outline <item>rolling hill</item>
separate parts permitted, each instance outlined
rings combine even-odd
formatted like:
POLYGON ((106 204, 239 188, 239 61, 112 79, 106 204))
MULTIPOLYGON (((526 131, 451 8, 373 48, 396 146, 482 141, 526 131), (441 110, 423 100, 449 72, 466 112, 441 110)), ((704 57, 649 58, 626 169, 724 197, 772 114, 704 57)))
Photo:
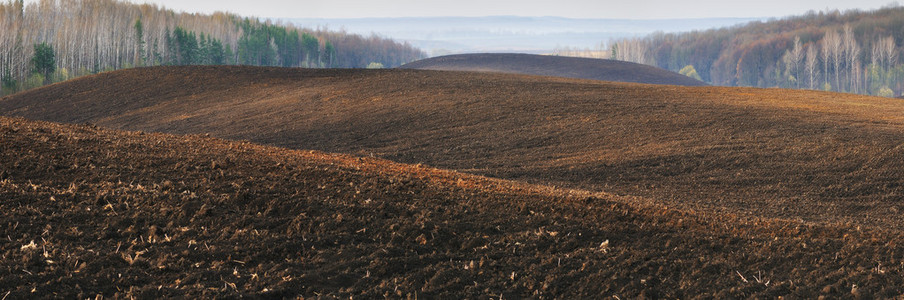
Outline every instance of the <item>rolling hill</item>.
POLYGON ((801 297, 893 297, 903 293, 901 230, 880 230, 851 225, 816 225, 793 221, 674 210, 641 199, 519 183, 369 158, 271 147, 194 135, 176 135, 108 130, 91 125, 67 125, 0 117, 0 236, 0 293, 9 298, 342 298, 351 297, 376 298, 576 298, 801 297))
POLYGON ((904 205, 898 200, 904 191, 900 170, 904 169, 904 101, 833 93, 765 89, 647 85, 518 75, 414 70, 319 70, 237 67, 164 67, 134 69, 94 75, 0 99, 1 114, 56 122, 97 124, 108 128, 182 134, 202 134, 288 148, 347 153, 525 182, 642 197, 656 203, 689 211, 714 212, 826 224, 841 223, 897 228, 904 224, 904 205))
POLYGON ((706 83, 669 71, 650 66, 628 62, 612 60, 570 57, 552 56, 525 54, 488 53, 484 54, 465 54, 434 57, 406 64, 400 67, 406 69, 440 70, 451 71, 493 72, 532 75, 549 76, 607 81, 690 86, 704 86, 706 83))

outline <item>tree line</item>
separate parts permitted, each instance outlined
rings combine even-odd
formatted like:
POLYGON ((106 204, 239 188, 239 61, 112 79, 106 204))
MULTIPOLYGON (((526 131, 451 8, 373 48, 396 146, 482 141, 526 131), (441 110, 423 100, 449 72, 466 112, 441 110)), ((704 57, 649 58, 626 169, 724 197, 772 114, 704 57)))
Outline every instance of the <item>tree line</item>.
POLYGON ((657 33, 646 37, 618 40, 610 43, 611 58, 652 65, 684 74, 693 74, 700 79, 715 85, 797 88, 887 96, 900 96, 904 90, 904 65, 899 59, 904 38, 904 7, 890 6, 875 11, 811 12, 806 15, 724 28, 673 34, 657 33))
POLYGON ((0 96, 83 75, 131 67, 164 65, 233 64, 268 66, 325 68, 363 68, 374 62, 391 68, 427 56, 424 52, 408 44, 374 36, 368 37, 323 29, 313 30, 225 13, 203 14, 178 13, 150 4, 135 4, 114 0, 42 0, 26 5, 22 0, 0 1, 0 96), (38 68, 36 62, 53 64, 52 71, 38 68))

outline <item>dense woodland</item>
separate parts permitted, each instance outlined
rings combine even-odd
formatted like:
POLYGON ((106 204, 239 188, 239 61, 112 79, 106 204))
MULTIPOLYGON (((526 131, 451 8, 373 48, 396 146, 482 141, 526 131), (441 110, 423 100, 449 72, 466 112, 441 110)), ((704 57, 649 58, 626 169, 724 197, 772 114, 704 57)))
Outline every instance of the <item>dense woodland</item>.
POLYGON ((885 96, 900 96, 904 90, 904 62, 901 58, 901 47, 904 43, 904 7, 895 6, 868 12, 857 11, 839 12, 812 12, 802 16, 764 22, 755 22, 736 27, 672 34, 659 33, 643 38, 625 39, 611 43, 612 58, 653 65, 698 78, 716 85, 814 89, 885 96))
POLYGON ((22 0, 0 2, 0 71, 1 95, 93 73, 139 66, 205 64, 237 64, 271 66, 329 68, 361 68, 371 65, 396 66, 425 57, 425 53, 411 46, 375 36, 369 37, 319 29, 304 29, 284 24, 275 24, 225 13, 216 13, 212 15, 178 13, 148 4, 141 5, 113 0, 43 0, 26 5, 22 0))

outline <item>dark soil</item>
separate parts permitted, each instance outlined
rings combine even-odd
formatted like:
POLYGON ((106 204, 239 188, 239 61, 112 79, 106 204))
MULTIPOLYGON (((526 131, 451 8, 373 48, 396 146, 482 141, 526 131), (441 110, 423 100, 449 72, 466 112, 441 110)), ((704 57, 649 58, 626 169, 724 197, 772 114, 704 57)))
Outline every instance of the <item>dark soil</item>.
POLYGON ((646 65, 629 62, 601 59, 538 55, 526 54, 487 53, 483 54, 465 54, 434 57, 410 63, 402 66, 403 69, 412 69, 454 71, 492 72, 547 76, 608 81, 689 86, 704 86, 706 83, 670 71, 646 65))
POLYGON ((81 124, 87 122, 111 128, 214 136, 290 148, 346 153, 528 182, 643 197, 652 202, 691 211, 714 212, 822 223, 846 223, 904 229, 904 173, 904 101, 842 94, 772 89, 661 86, 515 75, 413 70, 314 70, 241 67, 174 67, 134 69, 87 77, 0 99, 0 113, 28 118, 81 124))
POLYGON ((904 252, 901 245, 904 211, 904 101, 842 94, 766 89, 661 86, 519 75, 413 70, 314 70, 243 67, 163 67, 132 69, 86 77, 0 99, 0 114, 83 125, 66 125, 0 117, 0 297, 11 299, 42 297, 251 297, 586 298, 687 298, 798 297, 887 298, 904 294, 904 252), (91 123, 108 128, 186 134, 182 136, 99 129, 91 123), (278 148, 216 138, 250 141, 278 148), (352 156, 309 151, 344 152, 352 156))
POLYGON ((105 130, 88 125, 63 125, 0 117, 0 296, 9 299, 36 298, 173 298, 258 298, 498 298, 774 298, 781 295, 796 298, 889 298, 904 294, 904 248, 899 230, 882 230, 852 225, 824 225, 705 212, 685 212, 645 203, 644 199, 550 188, 374 159, 261 146, 194 135, 182 136, 105 130))

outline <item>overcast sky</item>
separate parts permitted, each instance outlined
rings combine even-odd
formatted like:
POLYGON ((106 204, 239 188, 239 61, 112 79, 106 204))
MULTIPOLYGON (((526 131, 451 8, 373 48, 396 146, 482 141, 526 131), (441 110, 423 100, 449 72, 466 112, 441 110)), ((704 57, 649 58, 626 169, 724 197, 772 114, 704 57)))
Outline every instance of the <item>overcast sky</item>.
POLYGON ((286 18, 341 18, 451 16, 491 16, 504 15, 527 16, 556 16, 574 18, 662 19, 668 18, 753 17, 780 17, 803 14, 810 10, 819 11, 829 9, 847 10, 855 8, 865 10, 875 9, 891 4, 893 0, 748 0, 744 1, 726 0, 622 0, 615 1, 571 0, 306 0, 302 1, 282 0, 225 1, 221 0, 131 0, 137 3, 156 3, 177 11, 198 12, 228 11, 246 16, 286 18))
MULTIPOLYGON (((466 16, 555 16, 573 18, 644 19, 670 19, 736 17, 748 18, 781 17, 803 14, 810 10, 819 11, 839 9, 843 11, 850 9, 871 10, 898 3, 894 0, 749 0, 745 1, 729 0, 568 0, 301 0, 242 0, 129 0, 134 3, 155 3, 177 11, 210 13, 216 11, 226 11, 246 16, 282 18, 342 18, 397 17, 466 16)), ((26 0, 27 4, 38 0, 26 0)))

